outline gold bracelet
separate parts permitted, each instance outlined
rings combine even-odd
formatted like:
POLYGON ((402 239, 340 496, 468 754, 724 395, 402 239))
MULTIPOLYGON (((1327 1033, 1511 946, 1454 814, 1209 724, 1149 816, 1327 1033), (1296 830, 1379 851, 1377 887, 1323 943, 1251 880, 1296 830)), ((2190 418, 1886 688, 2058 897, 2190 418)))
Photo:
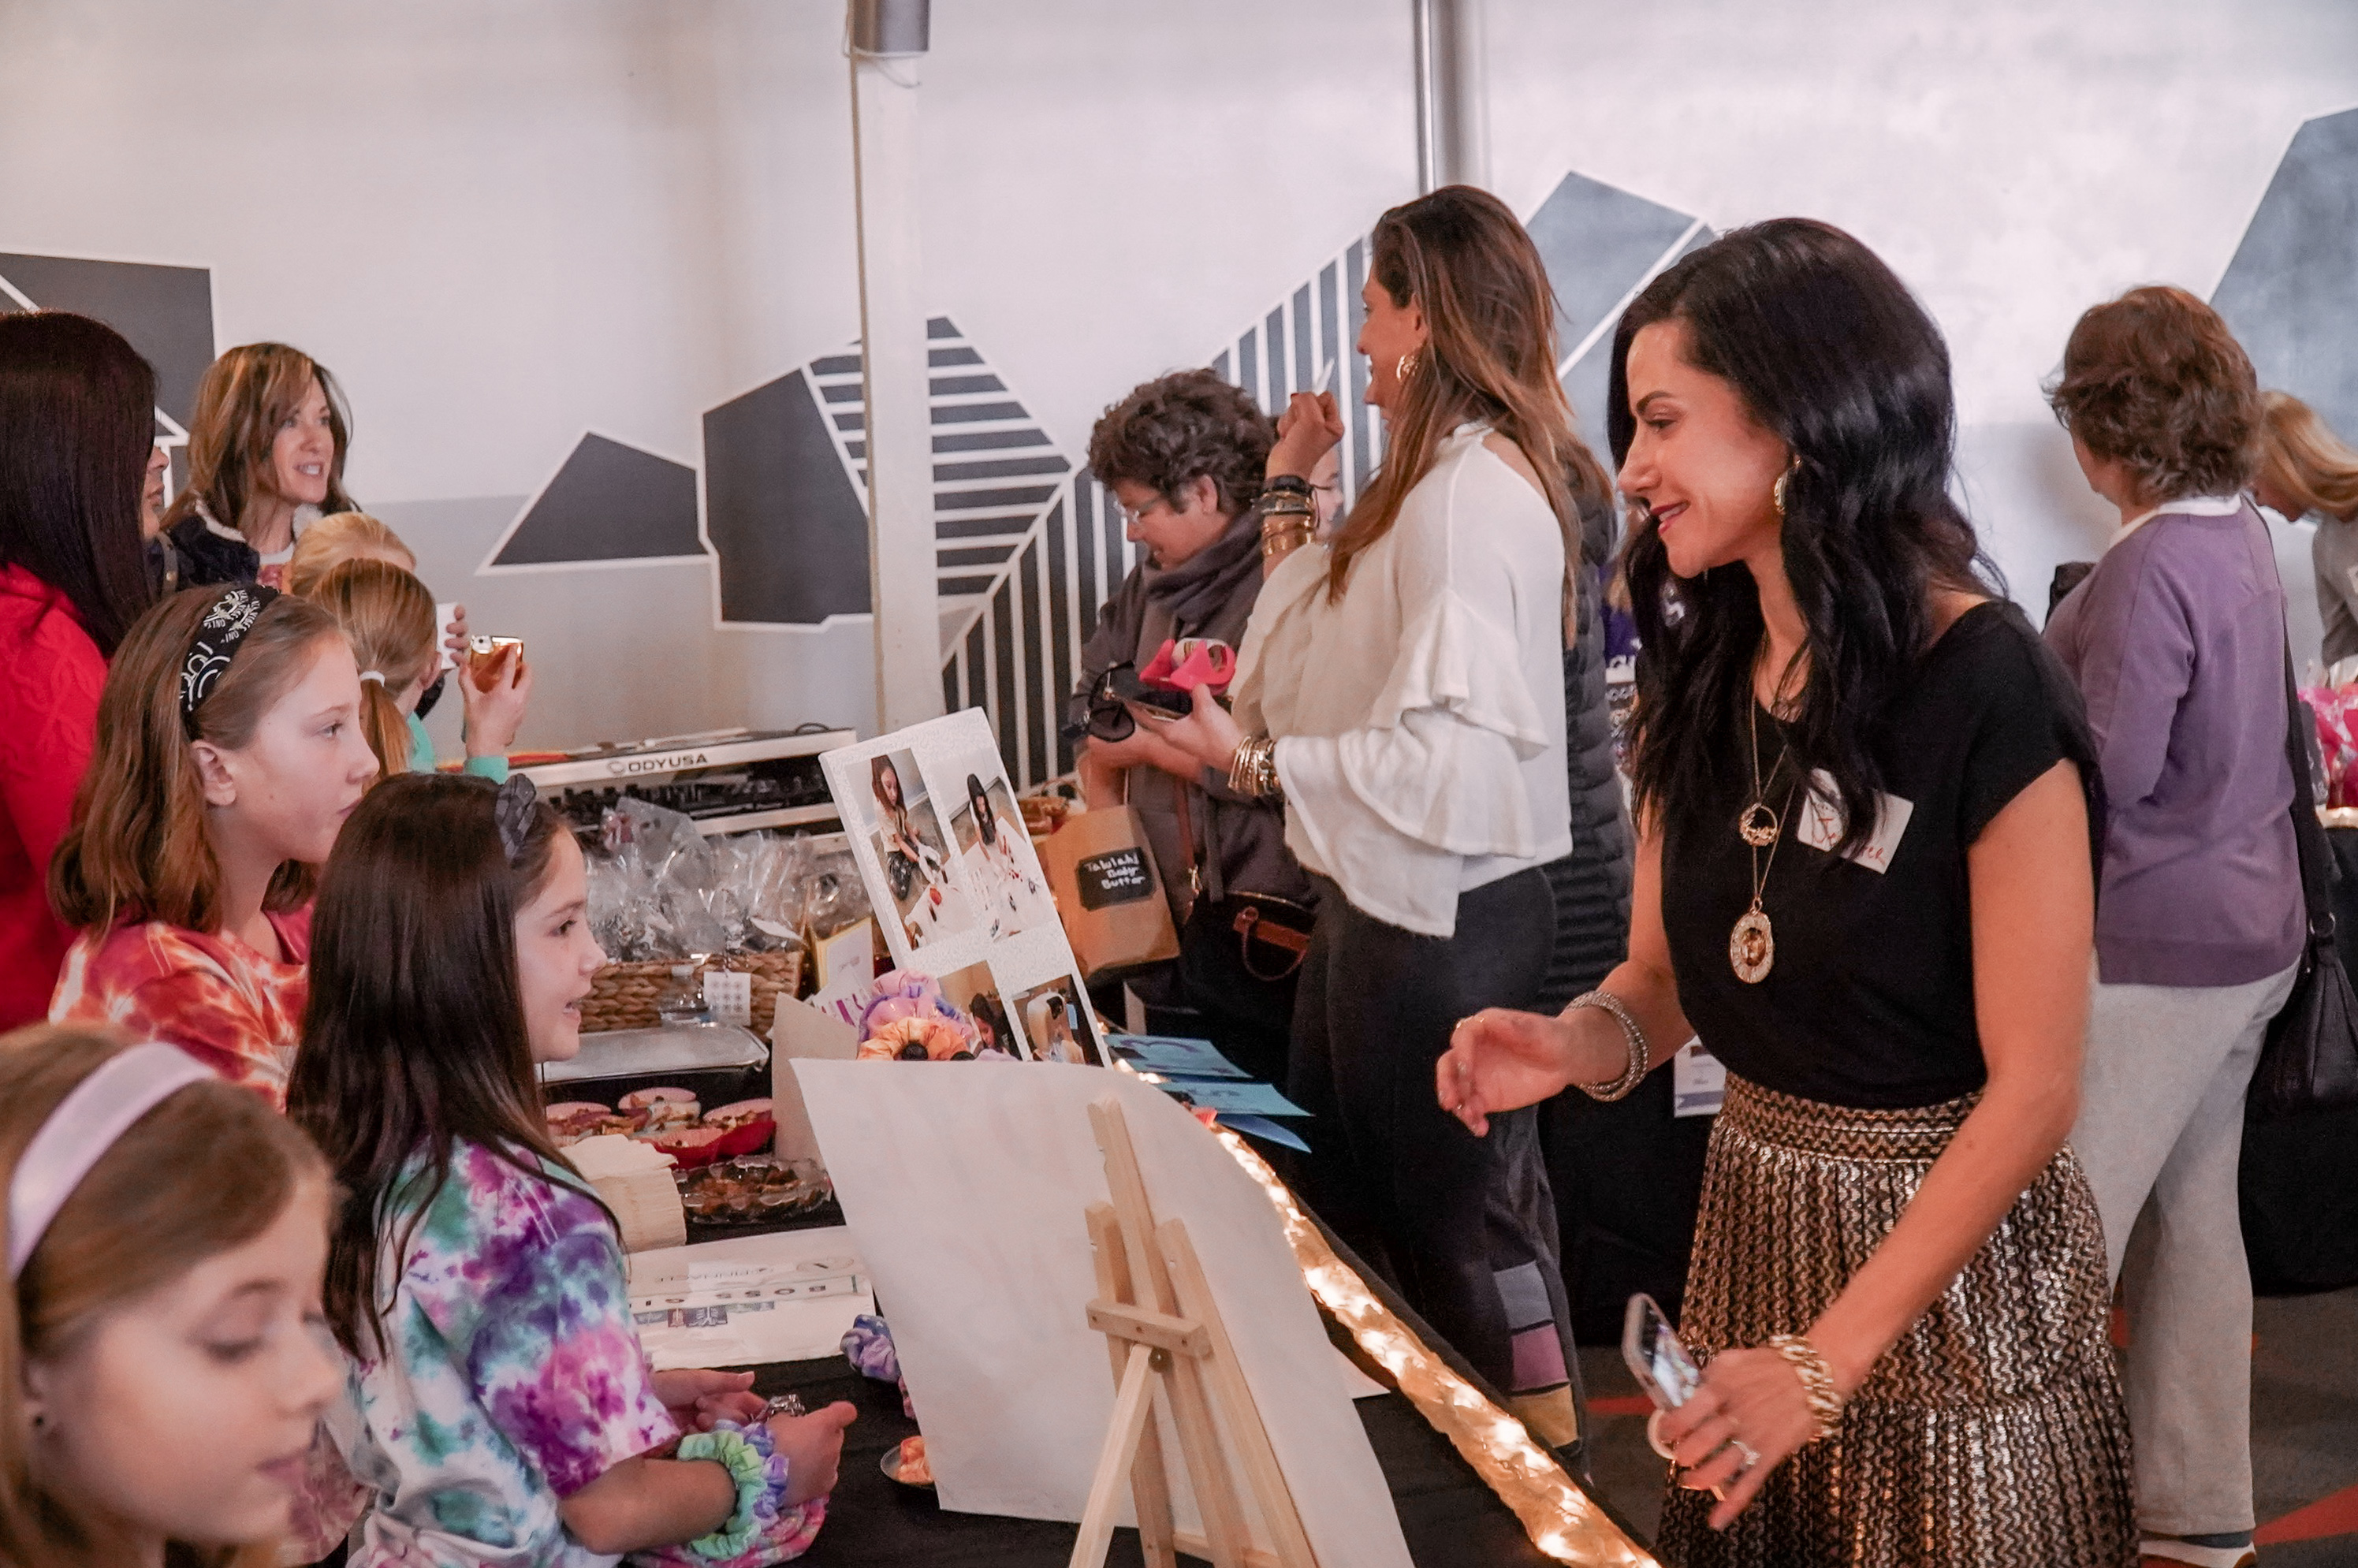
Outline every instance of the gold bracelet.
POLYGON ((1772 1336, 1766 1344, 1790 1365, 1801 1381, 1816 1430, 1811 1441, 1821 1441, 1838 1433, 1845 1400, 1836 1388, 1831 1370, 1822 1353, 1805 1337, 1790 1335, 1772 1336))
POLYGON ((1282 795, 1282 785, 1274 763, 1274 738, 1260 734, 1241 741, 1232 755, 1228 772, 1228 785, 1234 793, 1251 798, 1265 798, 1282 795))
POLYGON ((1615 1019, 1622 1030, 1628 1053, 1623 1072, 1613 1080, 1592 1084, 1575 1081, 1574 1086, 1594 1100, 1608 1103, 1620 1100, 1632 1092, 1647 1075, 1650 1065, 1650 1049, 1645 1035, 1629 1009, 1618 997, 1602 989, 1594 989, 1574 999, 1566 1008, 1564 1012, 1585 1008, 1605 1011, 1615 1019))

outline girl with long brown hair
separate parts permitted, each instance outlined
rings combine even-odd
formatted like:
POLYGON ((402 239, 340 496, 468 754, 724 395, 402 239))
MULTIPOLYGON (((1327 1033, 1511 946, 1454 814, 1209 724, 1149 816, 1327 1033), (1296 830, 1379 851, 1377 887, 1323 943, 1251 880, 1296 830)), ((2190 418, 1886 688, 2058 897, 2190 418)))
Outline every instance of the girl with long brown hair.
POLYGON ((651 1373, 632 1317, 622 1246, 607 1207, 548 1138, 535 1067, 579 1052, 581 1003, 604 957, 588 929, 585 860, 570 831, 520 775, 497 787, 481 779, 406 774, 373 789, 341 837, 319 889, 314 986, 287 1108, 326 1152, 344 1201, 332 1230, 323 1297, 329 1325, 347 1356, 347 1398, 329 1417, 333 1440, 375 1496, 351 1557, 356 1568, 427 1562, 597 1568, 622 1553, 653 1550, 654 1562, 782 1561, 804 1551, 820 1528, 852 1406, 840 1402, 808 1415, 774 1414, 750 1390, 752 1377, 691 1369, 651 1373))
POLYGON ((60 919, 77 930, 49 1011, 53 1022, 107 1023, 181 1046, 226 1076, 280 1101, 303 1011, 311 887, 342 823, 379 769, 359 726, 361 687, 351 649, 332 618, 317 606, 260 587, 186 589, 142 617, 120 647, 100 700, 97 744, 49 874, 49 897, 60 919))
POLYGON ((355 510, 341 481, 350 438, 350 419, 336 379, 308 355, 286 344, 267 342, 235 347, 221 356, 200 379, 189 437, 189 481, 163 521, 182 564, 181 580, 188 585, 256 581, 278 587, 297 538, 324 514, 355 510))
POLYGON ((320 1414, 341 1388, 341 1369, 315 1334, 330 1197, 320 1155, 287 1119, 167 1045, 127 1047, 109 1032, 32 1026, 0 1039, 0 1182, 6 1185, 9 1286, 0 1296, 0 1564, 26 1568, 69 1563, 114 1568, 262 1568, 276 1560, 271 1543, 288 1532, 320 1414))
MULTIPOLYGON (((1578 559, 1577 492, 1606 493, 1601 470, 1575 438, 1557 376, 1553 297, 1535 246, 1504 204, 1478 189, 1452 186, 1385 213, 1375 229, 1359 349, 1371 362, 1368 398, 1390 421, 1385 466, 1329 543, 1293 543, 1282 505, 1266 507, 1271 543, 1292 547, 1263 586, 1240 655, 1233 717, 1202 687, 1190 715, 1161 731, 1248 795, 1284 798, 1287 844, 1320 884, 1319 916, 1297 990, 1290 1091, 1323 1130, 1297 1176, 1306 1197, 1551 1444, 1574 1440, 1568 1333, 1551 1200, 1531 1112, 1507 1117, 1485 1141, 1433 1105, 1428 1085, 1457 1020, 1486 1006, 1526 1007, 1537 994, 1552 945, 1553 899, 1541 868, 1570 849, 1563 670, 1568 562, 1578 559)), ((1331 397, 1302 396, 1289 409, 1267 467, 1271 492, 1307 496, 1310 470, 1342 434, 1331 397)))

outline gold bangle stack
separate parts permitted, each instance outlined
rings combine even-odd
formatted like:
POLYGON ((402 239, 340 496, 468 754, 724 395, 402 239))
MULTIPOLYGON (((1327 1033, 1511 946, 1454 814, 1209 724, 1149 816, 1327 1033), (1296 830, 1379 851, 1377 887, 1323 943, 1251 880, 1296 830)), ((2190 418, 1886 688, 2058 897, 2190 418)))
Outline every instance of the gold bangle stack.
POLYGON ((1609 1013, 1621 1027, 1628 1054, 1623 1073, 1611 1081, 1574 1085, 1594 1100, 1609 1103, 1625 1098, 1647 1075, 1650 1065, 1650 1047, 1633 1014, 1621 999, 1604 989, 1594 989, 1576 998, 1564 1009, 1566 1013, 1577 1009, 1591 1008, 1609 1013))
POLYGON ((1790 1335, 1772 1336, 1766 1344, 1791 1367, 1802 1383, 1816 1429, 1812 1441, 1820 1441, 1837 1434, 1845 1400, 1836 1388, 1831 1371, 1822 1353, 1805 1337, 1790 1335))
POLYGON ((1282 788, 1274 762, 1274 738, 1260 734, 1241 741, 1232 755, 1228 772, 1228 785, 1233 792, 1252 798, 1265 798, 1282 795, 1282 788))
POLYGON ((1315 509, 1305 481, 1280 480, 1271 481, 1255 504, 1260 519, 1261 553, 1266 560, 1282 557, 1309 542, 1315 535, 1315 509))

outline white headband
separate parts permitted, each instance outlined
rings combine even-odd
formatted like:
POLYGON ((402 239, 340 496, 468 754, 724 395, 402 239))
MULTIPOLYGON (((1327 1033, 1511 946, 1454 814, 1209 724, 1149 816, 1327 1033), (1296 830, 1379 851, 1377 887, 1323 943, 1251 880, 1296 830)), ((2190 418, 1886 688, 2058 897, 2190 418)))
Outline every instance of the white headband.
POLYGON ((217 1078, 215 1073, 184 1052, 168 1044, 151 1044, 132 1047, 112 1057, 78 1084, 49 1116, 21 1155, 8 1190, 8 1265, 11 1281, 16 1279, 60 1208, 96 1162, 132 1125, 164 1099, 190 1084, 217 1078))

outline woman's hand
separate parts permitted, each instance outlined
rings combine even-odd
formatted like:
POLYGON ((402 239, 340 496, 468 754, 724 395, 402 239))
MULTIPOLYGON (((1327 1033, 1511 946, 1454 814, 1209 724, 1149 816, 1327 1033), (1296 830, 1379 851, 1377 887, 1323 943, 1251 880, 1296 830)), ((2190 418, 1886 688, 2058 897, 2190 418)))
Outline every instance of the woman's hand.
MULTIPOLYGON (((1568 1018, 1492 1008, 1461 1020, 1452 1033, 1450 1048, 1436 1064, 1436 1090, 1440 1104, 1478 1136, 1487 1134, 1488 1116, 1540 1102, 1562 1091, 1577 1076, 1583 1057, 1578 1032, 1568 1018)), ((1615 1075, 1593 1076, 1594 1082, 1615 1075)))
POLYGON ((1188 715, 1175 718, 1135 704, 1129 709, 1141 726, 1186 757, 1225 776, 1245 735, 1231 714, 1219 701, 1208 684, 1189 687, 1193 706, 1188 715))
POLYGON ((651 1387, 683 1431, 710 1431, 720 1419, 743 1423, 759 1419, 766 1401, 751 1391, 754 1375, 751 1371, 733 1373, 707 1369, 676 1369, 652 1373, 651 1387))
POLYGON ((465 747, 468 756, 506 755, 512 749, 523 721, 532 688, 533 674, 517 647, 503 647, 492 666, 490 690, 480 687, 467 661, 462 656, 459 668, 465 715, 465 747))
POLYGON ((1721 1491, 1722 1499, 1708 1519, 1712 1529, 1724 1530, 1747 1508, 1774 1467, 1807 1444, 1817 1429, 1805 1388, 1794 1368, 1772 1349, 1743 1348, 1720 1352, 1705 1368, 1701 1387, 1685 1403, 1660 1415, 1656 1433, 1672 1449, 1673 1462, 1687 1470, 1680 1484, 1696 1489, 1721 1491))
POLYGON ((1307 479, 1325 454, 1341 442, 1346 430, 1332 392, 1311 393, 1296 392, 1291 395, 1287 407, 1277 421, 1277 438, 1265 465, 1265 477, 1292 476, 1307 479))
POLYGON ((787 1491, 783 1506, 792 1508, 832 1491, 837 1482, 845 1430, 857 1420, 857 1409, 848 1401, 836 1401, 808 1415, 774 1417, 768 1422, 776 1452, 785 1456, 788 1464, 787 1491))

